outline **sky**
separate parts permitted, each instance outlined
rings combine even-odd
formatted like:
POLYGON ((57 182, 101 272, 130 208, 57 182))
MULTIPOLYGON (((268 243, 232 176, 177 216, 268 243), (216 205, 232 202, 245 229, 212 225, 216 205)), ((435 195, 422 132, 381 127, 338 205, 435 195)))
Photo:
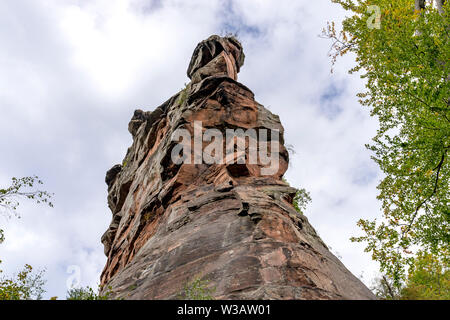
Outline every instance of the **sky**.
POLYGON ((313 200, 306 210, 308 220, 351 272, 370 285, 378 267, 363 250, 365 245, 351 243, 349 237, 362 234, 356 223, 361 218, 375 218, 381 215, 376 188, 382 176, 365 145, 370 142, 378 127, 376 119, 370 117, 369 110, 359 104, 356 95, 364 89, 364 80, 347 72, 354 64, 354 56, 340 57, 331 74, 330 41, 318 37, 328 21, 341 21, 347 13, 329 0, 308 1, 304 0, 65 0, 14 0, 0 1, 0 186, 8 186, 12 177, 38 175, 44 182, 44 189, 54 194, 54 209, 22 200, 18 210, 21 218, 0 216, 0 227, 4 229, 6 240, 0 247, 1 268, 7 276, 18 272, 26 263, 45 271, 45 297, 65 298, 68 284, 97 287, 106 259, 100 239, 110 222, 111 213, 107 205, 107 187, 104 181, 106 170, 121 162, 133 140, 126 127, 135 109, 153 110, 189 83, 186 72, 193 51, 197 43, 213 34, 236 33, 243 45, 246 58, 238 79, 253 91, 257 101, 279 116, 285 129, 285 141, 294 148, 286 178, 292 186, 307 188, 313 200))

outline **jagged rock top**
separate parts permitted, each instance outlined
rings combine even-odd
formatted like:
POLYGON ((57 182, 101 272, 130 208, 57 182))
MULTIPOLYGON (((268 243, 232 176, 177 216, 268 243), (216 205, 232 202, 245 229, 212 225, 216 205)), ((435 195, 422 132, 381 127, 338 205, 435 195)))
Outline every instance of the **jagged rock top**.
POLYGON ((235 37, 222 37, 214 35, 198 44, 193 53, 187 72, 188 77, 195 83, 203 79, 208 76, 215 75, 226 75, 235 80, 237 80, 237 74, 244 63, 245 57, 241 43, 235 37))

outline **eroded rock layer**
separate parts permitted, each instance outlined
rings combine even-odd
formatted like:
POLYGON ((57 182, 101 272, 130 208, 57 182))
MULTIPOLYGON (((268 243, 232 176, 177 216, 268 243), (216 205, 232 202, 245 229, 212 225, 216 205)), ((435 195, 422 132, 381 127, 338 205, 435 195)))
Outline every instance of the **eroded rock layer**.
POLYGON ((128 128, 134 139, 122 164, 114 166, 106 175, 108 190, 108 203, 112 213, 112 222, 102 238, 108 260, 101 277, 101 283, 112 290, 114 297, 129 299, 176 299, 187 283, 196 278, 208 280, 208 286, 216 299, 374 299, 372 293, 331 253, 304 216, 293 209, 292 202, 296 190, 283 182, 282 177, 288 166, 288 154, 283 144, 283 128, 278 117, 255 101, 253 93, 245 86, 237 82, 237 74, 244 61, 242 45, 235 38, 212 36, 199 44, 195 50, 188 69, 188 75, 191 80, 187 87, 151 112, 135 111, 128 128), (278 130, 280 136, 277 169, 270 175, 262 174, 263 164, 251 162, 215 164, 174 163, 171 154, 177 142, 172 139, 174 131, 183 128, 194 135, 194 121, 202 121, 203 130, 214 128, 224 133, 227 128, 278 130))

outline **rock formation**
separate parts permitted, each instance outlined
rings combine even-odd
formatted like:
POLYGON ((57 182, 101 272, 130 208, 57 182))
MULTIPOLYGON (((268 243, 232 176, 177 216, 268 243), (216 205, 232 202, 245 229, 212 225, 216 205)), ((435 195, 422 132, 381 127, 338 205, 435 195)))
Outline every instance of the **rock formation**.
MULTIPOLYGON (((176 299, 189 281, 198 278, 209 280, 208 286, 216 299, 374 299, 373 294, 331 253, 304 216, 293 209, 292 202, 296 191, 281 179, 288 166, 288 153, 283 145, 283 128, 278 117, 256 102, 253 93, 245 86, 237 81, 237 75, 244 62, 243 47, 234 37, 211 36, 196 47, 187 71, 191 82, 181 91, 151 112, 136 110, 127 128, 134 138, 122 165, 117 165, 108 171, 105 179, 108 186, 108 204, 112 212, 112 222, 101 239, 108 259, 101 276, 101 284, 112 289, 113 297, 129 299, 176 299), (261 136, 249 136, 242 156, 233 146, 232 161, 210 164, 185 161, 181 163, 173 162, 173 151, 179 143, 192 146, 191 142, 173 140, 176 130, 183 129, 195 135, 195 121, 201 121, 202 131, 213 128, 225 133, 226 129, 270 129, 279 133, 279 144, 270 145, 268 152, 276 153, 276 169, 269 174, 262 174, 267 163, 250 163, 248 154, 253 151, 249 140, 262 140, 261 136)), ((202 141, 202 149, 209 143, 202 141)))

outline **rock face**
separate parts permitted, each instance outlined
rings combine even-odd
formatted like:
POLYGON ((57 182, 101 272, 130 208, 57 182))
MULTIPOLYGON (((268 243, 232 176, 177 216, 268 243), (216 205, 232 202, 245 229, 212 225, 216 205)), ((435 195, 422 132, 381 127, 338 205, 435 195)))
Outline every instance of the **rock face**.
MULTIPOLYGON (((288 166, 288 154, 283 144, 283 128, 278 117, 256 102, 253 93, 237 80, 237 75, 244 62, 243 48, 235 38, 212 36, 196 47, 187 72, 191 81, 186 88, 172 97, 152 112, 135 111, 128 128, 134 139, 122 164, 114 166, 107 174, 105 179, 108 186, 108 203, 112 213, 112 221, 102 240, 108 260, 101 276, 101 284, 110 288, 115 298, 136 299, 176 299, 190 280, 199 278, 208 280, 208 287, 216 299, 374 299, 373 294, 331 253, 304 216, 293 208, 292 203, 296 190, 283 181, 282 177, 288 166), (248 136, 245 149, 235 149, 239 139, 232 140, 232 153, 225 153, 226 161, 209 164, 202 162, 186 161, 179 163, 173 160, 174 149, 181 145, 193 147, 192 159, 199 155, 194 142, 174 140, 174 135, 180 128, 193 135, 200 120, 202 125, 200 133, 213 128, 224 134, 227 129, 270 129, 279 134, 271 137, 266 145, 279 137, 267 150, 276 160, 276 165, 249 161, 251 152, 262 149, 263 144, 251 145, 250 140, 258 142, 263 139, 260 134, 248 136), (268 166, 276 169, 265 173, 268 166)), ((201 141, 202 150, 209 144, 205 141, 201 141)))

